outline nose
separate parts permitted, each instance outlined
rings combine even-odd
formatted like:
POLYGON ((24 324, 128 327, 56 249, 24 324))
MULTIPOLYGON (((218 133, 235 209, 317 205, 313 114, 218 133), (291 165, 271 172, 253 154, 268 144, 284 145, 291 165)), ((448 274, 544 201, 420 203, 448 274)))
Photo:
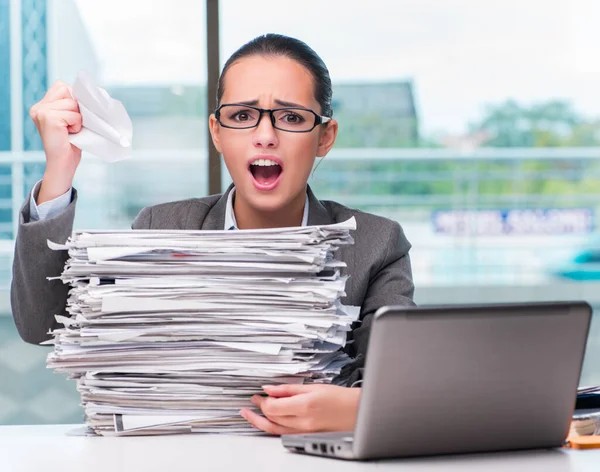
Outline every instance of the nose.
POLYGON ((277 133, 274 127, 273 127, 269 113, 262 113, 258 126, 254 129, 253 138, 253 145, 257 147, 272 148, 276 147, 278 144, 278 140, 277 133))

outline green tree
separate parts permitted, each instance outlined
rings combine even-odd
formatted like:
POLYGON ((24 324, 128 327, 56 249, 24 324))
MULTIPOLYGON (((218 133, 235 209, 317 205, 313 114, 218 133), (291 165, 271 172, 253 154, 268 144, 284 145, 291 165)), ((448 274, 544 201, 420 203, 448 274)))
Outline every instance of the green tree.
POLYGON ((484 131, 491 133, 492 138, 484 145, 494 147, 550 147, 573 146, 595 146, 600 144, 600 120, 587 120, 575 111, 569 102, 560 100, 554 100, 525 107, 512 99, 500 104, 487 106, 483 117, 479 122, 471 123, 469 127, 471 132, 484 131))

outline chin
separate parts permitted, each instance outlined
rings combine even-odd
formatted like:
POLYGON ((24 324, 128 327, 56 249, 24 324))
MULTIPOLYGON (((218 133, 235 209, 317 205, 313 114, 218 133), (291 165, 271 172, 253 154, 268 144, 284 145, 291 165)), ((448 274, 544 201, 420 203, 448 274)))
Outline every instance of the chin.
POLYGON ((274 193, 260 194, 253 193, 249 199, 249 204, 257 210, 267 213, 280 211, 286 208, 290 203, 290 199, 285 197, 284 195, 278 195, 274 193))
POLYGON ((275 213, 286 209, 294 202, 299 194, 305 195, 305 186, 300 188, 289 188, 287 180, 289 179, 282 178, 277 186, 270 190, 262 190, 256 187, 252 180, 241 179, 240 185, 236 184, 236 193, 240 192, 248 205, 258 211, 266 213, 275 213))

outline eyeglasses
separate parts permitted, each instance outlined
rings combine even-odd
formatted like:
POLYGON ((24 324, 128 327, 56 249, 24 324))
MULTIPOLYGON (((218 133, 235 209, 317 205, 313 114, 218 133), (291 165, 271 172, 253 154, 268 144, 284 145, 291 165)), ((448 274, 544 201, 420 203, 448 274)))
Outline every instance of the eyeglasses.
POLYGON ((276 129, 288 132, 303 133, 312 131, 316 126, 329 122, 332 118, 321 116, 309 109, 292 107, 288 107, 272 109, 264 109, 252 106, 240 104, 223 104, 216 109, 215 116, 218 121, 223 127, 235 129, 247 129, 257 127, 264 113, 268 113, 273 127, 276 129))

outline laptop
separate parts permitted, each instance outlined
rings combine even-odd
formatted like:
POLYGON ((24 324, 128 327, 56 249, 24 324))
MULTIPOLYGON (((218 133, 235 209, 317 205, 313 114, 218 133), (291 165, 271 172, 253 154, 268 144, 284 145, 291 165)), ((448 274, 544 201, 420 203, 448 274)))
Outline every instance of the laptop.
POLYGON ((373 321, 355 430, 344 433, 322 433, 282 436, 282 444, 291 451, 322 456, 355 460, 559 447, 565 442, 574 410, 592 311, 587 302, 572 302, 452 306, 444 307, 383 307, 376 312, 373 321))

